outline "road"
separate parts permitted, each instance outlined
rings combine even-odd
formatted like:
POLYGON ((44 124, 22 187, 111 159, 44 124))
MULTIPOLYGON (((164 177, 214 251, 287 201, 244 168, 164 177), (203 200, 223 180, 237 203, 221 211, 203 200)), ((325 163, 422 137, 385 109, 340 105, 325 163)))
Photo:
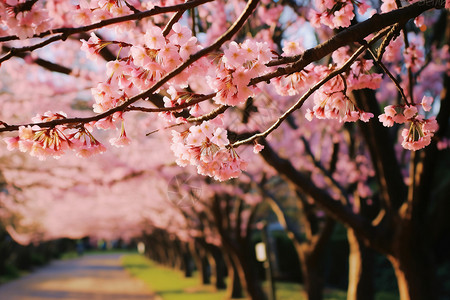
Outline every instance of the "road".
POLYGON ((156 300, 143 282, 131 277, 122 267, 120 261, 120 254, 100 254, 98 255, 86 255, 79 258, 68 260, 55 261, 46 266, 35 271, 19 279, 0 286, 0 300, 51 300, 55 299, 80 300, 156 300))

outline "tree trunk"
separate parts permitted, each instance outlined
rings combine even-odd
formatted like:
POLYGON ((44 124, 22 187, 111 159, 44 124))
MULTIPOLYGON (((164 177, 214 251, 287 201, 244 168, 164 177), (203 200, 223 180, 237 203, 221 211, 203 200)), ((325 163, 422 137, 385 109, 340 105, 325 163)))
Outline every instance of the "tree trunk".
POLYGON ((192 259, 188 246, 185 245, 184 249, 183 250, 183 257, 184 275, 186 277, 192 277, 193 275, 192 259))
POLYGON ((299 243, 295 243, 295 247, 299 255, 301 266, 303 280, 305 295, 308 300, 323 300, 323 287, 324 285, 323 270, 320 262, 312 258, 310 252, 307 248, 307 245, 303 245, 299 243))
POLYGON ((212 259, 211 258, 210 264, 212 268, 212 269, 214 284, 217 290, 221 290, 226 289, 226 284, 225 280, 226 274, 226 267, 222 252, 221 252, 220 248, 219 248, 215 246, 209 246, 208 249, 212 259))
POLYGON ((243 290, 242 280, 244 279, 243 273, 240 268, 239 268, 231 257, 231 255, 227 255, 227 263, 229 267, 229 272, 230 280, 231 284, 229 285, 227 293, 228 297, 227 298, 235 299, 242 298, 244 297, 243 290))
POLYGON ((221 252, 218 247, 217 250, 212 250, 212 254, 214 258, 215 266, 215 284, 217 289, 219 290, 223 290, 227 288, 227 284, 225 283, 226 271, 226 267, 222 252, 221 252))
POLYGON ((402 246, 401 253, 396 257, 389 255, 388 257, 395 271, 400 296, 400 300, 433 300, 437 299, 437 294, 435 267, 433 262, 429 255, 420 255, 416 249, 408 247, 402 246))
POLYGON ((200 258, 201 270, 201 276, 202 284, 211 284, 211 274, 210 265, 208 260, 206 256, 202 253, 200 258))
POLYGON ((352 229, 348 228, 347 233, 350 251, 349 256, 349 281, 347 295, 347 300, 373 300, 374 298, 373 278, 374 256, 373 250, 366 247, 361 240, 357 237, 352 229))
POLYGON ((236 253, 237 264, 245 280, 246 290, 250 299, 255 300, 263 300, 267 298, 262 288, 260 280, 257 273, 256 268, 252 263, 252 259, 248 257, 247 253, 241 253, 244 252, 248 252, 249 249, 240 246, 240 253, 236 253))

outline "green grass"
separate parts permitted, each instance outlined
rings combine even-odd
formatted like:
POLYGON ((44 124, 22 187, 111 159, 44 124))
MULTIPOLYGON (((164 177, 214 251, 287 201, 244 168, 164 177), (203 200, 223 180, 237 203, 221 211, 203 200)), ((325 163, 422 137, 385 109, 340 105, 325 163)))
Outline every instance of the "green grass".
MULTIPOLYGON (((125 249, 123 250, 119 249, 103 250, 93 249, 95 250, 90 250, 84 251, 83 255, 92 255, 113 254, 135 254, 138 252, 135 250, 129 250, 125 249)), ((65 260, 72 259, 80 257, 76 251, 70 251, 63 253, 60 257, 60 259, 65 260)))
MULTIPOLYGON (((187 278, 183 276, 182 272, 159 265, 138 254, 131 254, 122 256, 122 264, 132 275, 144 281, 149 287, 153 291, 163 298, 163 300, 221 300, 226 299, 226 291, 216 291, 211 285, 207 286, 200 284, 200 280, 198 276, 187 278)), ((276 300, 306 300, 302 292, 303 288, 300 284, 284 282, 275 282, 276 292, 276 300)), ((324 289, 324 300, 346 300, 346 291, 331 289, 324 289)), ((375 300, 399 300, 398 296, 390 292, 381 292, 376 294, 375 300)), ((267 285, 263 282, 263 288, 266 289, 267 285)))
POLYGON ((206 286, 200 284, 200 279, 196 276, 189 278, 184 277, 182 272, 164 267, 156 264, 152 262, 140 255, 135 254, 133 255, 126 255, 122 257, 122 264, 132 275, 144 281, 149 287, 153 291, 159 295, 165 300, 222 300, 226 298, 226 291, 216 291, 212 285, 206 286))

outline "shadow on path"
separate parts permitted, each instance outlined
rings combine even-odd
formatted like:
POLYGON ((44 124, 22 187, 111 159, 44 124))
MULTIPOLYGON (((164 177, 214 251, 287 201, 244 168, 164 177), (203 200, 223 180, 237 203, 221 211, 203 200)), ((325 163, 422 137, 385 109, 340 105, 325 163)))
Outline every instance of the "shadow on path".
POLYGON ((87 255, 76 259, 53 262, 47 266, 19 279, 0 286, 0 300, 48 300, 55 299, 80 300, 154 300, 155 298, 143 282, 133 278, 122 268, 120 260, 121 254, 102 254, 98 255, 87 255))

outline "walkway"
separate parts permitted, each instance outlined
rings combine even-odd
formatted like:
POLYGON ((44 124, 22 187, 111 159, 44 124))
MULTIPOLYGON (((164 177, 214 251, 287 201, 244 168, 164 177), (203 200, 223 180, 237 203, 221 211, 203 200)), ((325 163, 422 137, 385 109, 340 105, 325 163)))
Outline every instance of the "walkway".
POLYGON ((55 261, 47 266, 19 279, 0 286, 0 300, 51 300, 55 299, 78 300, 156 300, 142 281, 132 278, 122 267, 120 261, 120 254, 101 254, 99 255, 86 255, 80 258, 69 260, 55 261))

